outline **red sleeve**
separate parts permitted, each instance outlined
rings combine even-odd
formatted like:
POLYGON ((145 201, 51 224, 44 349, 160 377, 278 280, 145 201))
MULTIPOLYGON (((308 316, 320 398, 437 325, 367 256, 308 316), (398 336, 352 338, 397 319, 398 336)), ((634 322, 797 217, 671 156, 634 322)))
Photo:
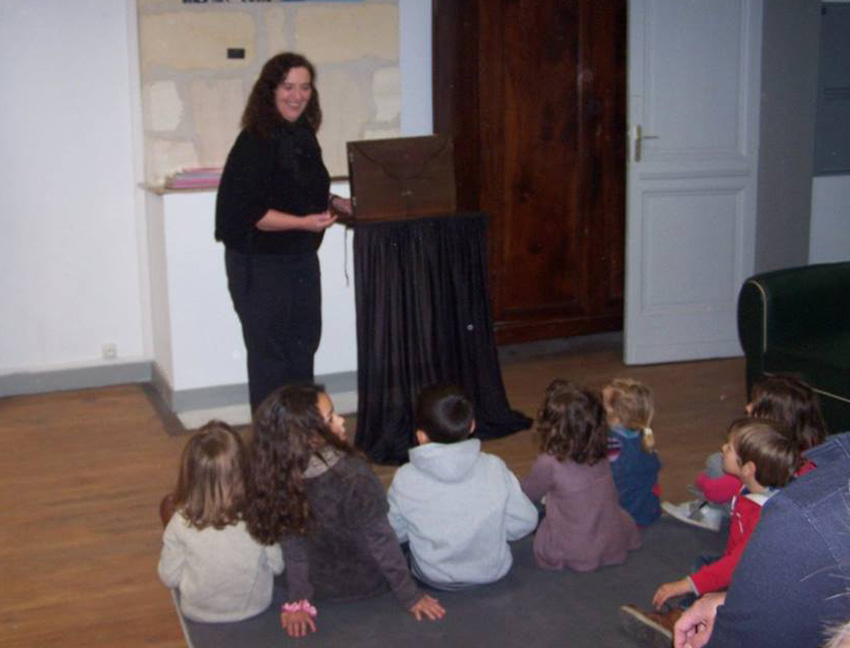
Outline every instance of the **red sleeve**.
POLYGON ((703 493, 707 500, 714 503, 723 504, 730 502, 737 493, 741 489, 742 483, 738 478, 731 475, 725 475, 715 478, 708 477, 705 472, 700 472, 695 481, 696 485, 703 493))
POLYGON ((740 509, 741 513, 740 518, 733 513, 726 549, 723 556, 717 561, 700 569, 690 577, 699 596, 707 593, 725 590, 729 587, 734 571, 760 518, 761 506, 748 500, 741 503, 740 509), (737 529, 733 527, 740 522, 741 527, 737 529))
POLYGON ((807 459, 805 459, 802 465, 796 473, 795 477, 801 477, 807 474, 812 471, 816 468, 816 464, 807 459))

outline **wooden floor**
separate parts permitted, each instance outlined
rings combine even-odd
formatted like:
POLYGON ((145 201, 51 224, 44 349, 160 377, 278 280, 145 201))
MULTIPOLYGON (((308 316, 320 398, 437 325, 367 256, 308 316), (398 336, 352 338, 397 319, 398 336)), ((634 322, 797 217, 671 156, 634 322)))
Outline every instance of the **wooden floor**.
MULTIPOLYGON (((184 640, 168 593, 156 577, 161 535, 156 503, 175 480, 177 459, 186 437, 167 435, 164 424, 139 385, 0 399, 0 647, 181 646, 184 640)), ((523 354, 503 359, 503 376, 512 406, 533 416, 546 385, 555 377, 565 377, 598 389, 613 376, 630 376, 645 381, 655 390, 658 414, 654 427, 664 467, 660 481, 665 497, 677 501, 688 497, 685 489, 709 452, 719 448, 727 424, 744 411, 743 359, 624 368, 618 347, 609 345, 567 347, 532 359, 523 354)), ((537 451, 528 431, 485 444, 485 450, 501 455, 518 475, 526 474, 537 451)), ((380 466, 375 470, 387 484, 394 470, 380 466)))

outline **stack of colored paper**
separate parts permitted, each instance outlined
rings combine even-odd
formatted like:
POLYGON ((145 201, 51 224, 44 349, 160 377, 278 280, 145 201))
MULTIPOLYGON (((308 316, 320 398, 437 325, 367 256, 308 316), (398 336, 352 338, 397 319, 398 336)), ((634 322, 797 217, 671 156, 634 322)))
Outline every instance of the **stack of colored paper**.
POLYGON ((214 188, 219 185, 222 172, 222 168, 209 167, 204 168, 199 168, 183 169, 168 177, 166 181, 166 187, 170 189, 183 189, 214 188))

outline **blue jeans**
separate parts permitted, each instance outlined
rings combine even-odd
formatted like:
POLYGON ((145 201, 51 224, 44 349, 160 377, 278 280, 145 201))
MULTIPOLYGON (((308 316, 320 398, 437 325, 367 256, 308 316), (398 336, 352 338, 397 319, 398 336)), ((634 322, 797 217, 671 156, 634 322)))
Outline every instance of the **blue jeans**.
MULTIPOLYGON (((701 554, 691 563, 691 574, 695 573, 701 568, 712 564, 721 558, 723 556, 716 554, 701 554)), ((692 593, 688 593, 680 598, 677 605, 681 610, 685 610, 692 606, 699 597, 692 593)))

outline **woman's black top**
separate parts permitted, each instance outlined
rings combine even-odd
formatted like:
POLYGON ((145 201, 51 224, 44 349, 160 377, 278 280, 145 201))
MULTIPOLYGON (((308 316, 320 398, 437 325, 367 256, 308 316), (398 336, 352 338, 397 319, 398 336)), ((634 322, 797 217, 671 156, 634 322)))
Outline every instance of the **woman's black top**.
POLYGON ((299 217, 327 210, 330 182, 328 172, 322 160, 321 149, 312 131, 303 119, 293 124, 286 122, 279 126, 270 138, 262 138, 243 129, 227 157, 217 196, 215 238, 223 242, 228 249, 247 254, 300 254, 315 251, 320 245, 323 234, 298 230, 268 232, 257 229, 256 224, 270 208, 299 217))

